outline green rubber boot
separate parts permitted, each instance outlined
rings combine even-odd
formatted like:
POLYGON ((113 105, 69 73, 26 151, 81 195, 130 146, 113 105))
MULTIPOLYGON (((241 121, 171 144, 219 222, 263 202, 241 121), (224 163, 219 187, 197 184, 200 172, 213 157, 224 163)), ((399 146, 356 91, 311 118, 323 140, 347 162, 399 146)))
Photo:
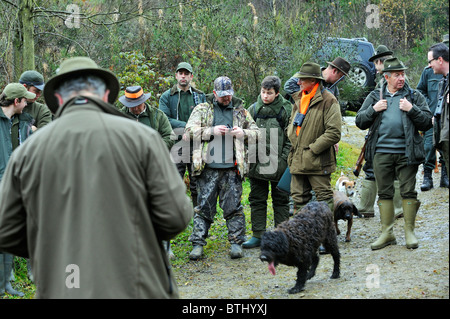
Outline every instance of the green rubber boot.
POLYGON ((374 217, 374 206, 377 194, 377 186, 376 181, 369 180, 363 179, 360 197, 360 201, 357 207, 359 211, 365 218, 374 217))
POLYGON ((420 201, 413 199, 404 199, 402 202, 403 206, 404 220, 405 221, 404 225, 405 235, 406 247, 409 249, 414 249, 418 248, 418 241, 416 237, 414 232, 415 226, 415 221, 418 210, 420 206, 420 201))
POLYGON ((394 207, 395 215, 395 219, 403 217, 403 213, 402 198, 400 194, 399 180, 395 180, 394 183, 394 190, 395 190, 393 199, 394 201, 394 207))
POLYGON ((372 250, 377 250, 383 248, 387 246, 396 244, 396 239, 393 233, 394 220, 394 207, 393 200, 379 200, 378 203, 380 214, 381 225, 382 233, 378 239, 370 245, 372 250))
POLYGON ((242 247, 245 249, 249 249, 253 248, 260 247, 261 243, 261 239, 254 236, 242 244, 242 247))

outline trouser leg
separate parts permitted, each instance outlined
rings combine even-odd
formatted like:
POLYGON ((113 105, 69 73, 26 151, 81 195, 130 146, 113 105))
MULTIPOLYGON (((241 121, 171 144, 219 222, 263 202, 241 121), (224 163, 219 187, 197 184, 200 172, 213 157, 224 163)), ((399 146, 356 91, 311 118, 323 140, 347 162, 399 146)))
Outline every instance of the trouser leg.
POLYGON ((198 205, 194 208, 193 229, 189 239, 193 245, 198 245, 202 246, 206 245, 206 240, 209 229, 214 219, 216 212, 216 208, 218 192, 218 174, 216 171, 205 168, 204 170, 197 180, 198 198, 198 205))
POLYGON ((243 211, 243 207, 241 203, 242 193, 242 181, 235 169, 228 169, 220 173, 222 176, 219 183, 220 184, 219 193, 219 204, 223 211, 223 215, 225 219, 228 230, 228 239, 231 244, 242 244, 245 239, 245 216, 243 211))
POLYGON ((274 226, 276 227, 284 221, 289 219, 289 206, 290 202, 289 195, 281 191, 276 188, 277 182, 271 182, 271 190, 272 200, 274 215, 274 226))
POLYGON ((269 182, 264 180, 250 178, 250 193, 248 198, 250 203, 251 213, 251 219, 253 236, 260 239, 262 235, 266 230, 267 210, 267 201, 269 189, 269 182))

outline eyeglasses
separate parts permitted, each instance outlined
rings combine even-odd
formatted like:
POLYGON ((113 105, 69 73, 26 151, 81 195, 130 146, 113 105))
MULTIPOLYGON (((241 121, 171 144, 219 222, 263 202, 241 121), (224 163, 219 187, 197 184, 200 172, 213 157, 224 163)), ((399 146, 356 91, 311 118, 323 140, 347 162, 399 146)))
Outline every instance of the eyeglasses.
POLYGON ((439 57, 438 58, 434 58, 430 60, 428 60, 428 64, 429 64, 433 61, 438 59, 439 57))

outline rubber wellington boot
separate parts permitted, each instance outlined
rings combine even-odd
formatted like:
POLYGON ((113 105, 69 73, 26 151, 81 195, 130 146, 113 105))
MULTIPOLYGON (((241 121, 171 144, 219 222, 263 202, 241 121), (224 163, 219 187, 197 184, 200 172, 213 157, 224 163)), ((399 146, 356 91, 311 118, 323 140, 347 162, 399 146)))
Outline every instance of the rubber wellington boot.
POLYGON ((261 239, 256 237, 251 237, 251 238, 242 244, 242 247, 246 249, 257 248, 255 247, 260 247, 261 243, 261 239))
POLYGON ((406 247, 409 249, 414 249, 418 248, 418 241, 416 237, 414 232, 415 226, 415 221, 418 210, 420 206, 420 201, 413 199, 405 199, 402 201, 403 207, 405 224, 404 225, 405 235, 406 247))
POLYGON ((396 180, 394 182, 394 190, 395 190, 393 199, 394 203, 395 219, 403 217, 402 197, 401 197, 400 193, 399 182, 400 181, 396 180))
POLYGON ((396 244, 396 239, 393 233, 394 220, 394 207, 393 200, 379 200, 378 203, 380 213, 381 227, 382 233, 378 239, 370 245, 372 250, 377 250, 383 248, 387 246, 396 244))
POLYGON ((366 218, 370 217, 374 217, 374 207, 375 201, 377 194, 377 188, 376 181, 369 180, 363 179, 360 197, 360 201, 357 207, 360 213, 366 218))

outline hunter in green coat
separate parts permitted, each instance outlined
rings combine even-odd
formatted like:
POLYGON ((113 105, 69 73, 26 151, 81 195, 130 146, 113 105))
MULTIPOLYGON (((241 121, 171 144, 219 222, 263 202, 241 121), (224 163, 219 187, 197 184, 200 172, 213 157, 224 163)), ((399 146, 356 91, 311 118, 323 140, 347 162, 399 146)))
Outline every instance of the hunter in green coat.
POLYGON ((253 237, 243 243, 243 248, 252 248, 260 246, 262 234, 266 231, 267 209, 267 202, 270 185, 273 205, 275 226, 289 218, 289 194, 283 192, 277 189, 277 184, 287 167, 287 159, 291 145, 285 131, 289 122, 289 118, 292 110, 292 104, 280 95, 281 80, 275 76, 268 76, 262 81, 260 94, 258 97, 257 102, 250 106, 248 110, 261 132, 261 136, 263 140, 258 142, 256 150, 256 163, 250 163, 249 177, 251 189, 249 196, 253 237))
POLYGON ((49 80, 44 91, 46 104, 56 115, 56 119, 33 135, 13 153, 0 185, 0 251, 31 259, 36 286, 36 298, 99 298, 103 299, 142 298, 178 298, 178 289, 162 241, 169 240, 185 229, 194 214, 186 193, 186 186, 180 178, 164 142, 156 131, 129 119, 113 106, 119 91, 119 81, 108 69, 101 69, 88 57, 76 57, 63 61, 57 75, 49 80), (75 92, 72 87, 85 88, 75 92), (91 79, 89 84, 85 79, 88 75, 91 79))
POLYGON ((118 99, 124 106, 120 111, 141 123, 154 129, 160 134, 168 148, 170 150, 175 143, 175 138, 169 121, 165 114, 155 106, 145 101, 151 96, 151 93, 144 94, 142 88, 139 86, 126 87, 125 94, 118 99))
POLYGON ((340 141, 341 135, 341 119, 340 106, 334 95, 324 88, 321 82, 320 68, 316 63, 306 62, 297 74, 302 90, 293 95, 295 106, 292 111, 290 122, 287 131, 292 147, 288 159, 288 164, 292 176, 291 185, 291 194, 294 201, 294 208, 296 212, 312 199, 311 190, 314 190, 318 201, 326 201, 332 211, 334 207, 333 198, 333 189, 331 185, 331 175, 336 169, 336 155, 334 145, 340 141))

